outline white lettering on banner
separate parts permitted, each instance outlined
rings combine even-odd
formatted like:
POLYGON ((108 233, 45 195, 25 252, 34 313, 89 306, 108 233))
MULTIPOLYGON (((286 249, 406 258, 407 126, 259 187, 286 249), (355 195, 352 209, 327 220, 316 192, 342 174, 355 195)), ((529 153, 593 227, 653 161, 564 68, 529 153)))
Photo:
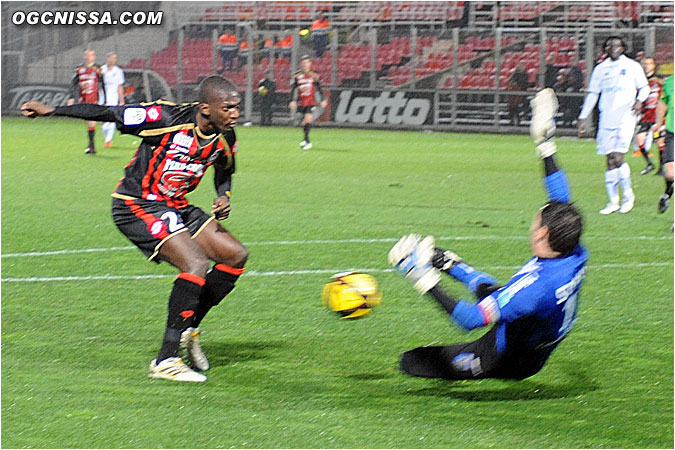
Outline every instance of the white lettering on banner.
POLYGON ((61 87, 39 86, 21 86, 19 87, 13 88, 8 92, 12 99, 8 107, 9 110, 14 110, 19 108, 24 103, 30 100, 36 100, 54 106, 64 106, 70 97, 70 90, 61 87))
POLYGON ((397 91, 392 98, 390 92, 381 92, 379 96, 374 98, 362 96, 352 98, 353 91, 345 90, 340 93, 338 105, 335 114, 335 121, 345 123, 357 123, 362 124, 370 122, 377 124, 385 124, 396 125, 400 124, 411 125, 420 125, 425 122, 431 107, 431 100, 416 98, 409 99, 405 97, 405 92, 397 91))

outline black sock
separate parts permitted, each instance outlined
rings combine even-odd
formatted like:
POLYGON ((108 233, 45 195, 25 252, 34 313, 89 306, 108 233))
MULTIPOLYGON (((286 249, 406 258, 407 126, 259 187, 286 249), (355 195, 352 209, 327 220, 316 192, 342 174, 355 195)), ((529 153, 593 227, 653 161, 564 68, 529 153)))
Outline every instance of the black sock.
POLYGON ((182 272, 174 282, 174 286, 169 298, 166 329, 161 348, 156 359, 157 363, 166 358, 178 356, 179 352, 179 343, 182 332, 193 325, 194 316, 200 294, 204 283, 204 279, 195 275, 182 272))
POLYGON ((196 309, 193 321, 193 326, 198 327, 202 320, 211 308, 219 304, 234 288, 237 280, 244 269, 231 267, 224 264, 216 264, 208 273, 206 277, 206 282, 199 298, 199 303, 196 309))
POLYGON ((89 146, 90 148, 94 148, 94 139, 95 129, 91 128, 93 129, 88 129, 89 146))
POLYGON ((667 178, 665 182, 666 184, 665 194, 668 195, 669 198, 672 197, 673 193, 673 180, 667 180, 667 178))
POLYGON ((645 159, 650 166, 652 163, 650 159, 647 151, 643 146, 640 147, 640 152, 645 159))
POLYGON ((304 136, 304 140, 309 143, 309 138, 310 124, 306 124, 303 126, 304 136))

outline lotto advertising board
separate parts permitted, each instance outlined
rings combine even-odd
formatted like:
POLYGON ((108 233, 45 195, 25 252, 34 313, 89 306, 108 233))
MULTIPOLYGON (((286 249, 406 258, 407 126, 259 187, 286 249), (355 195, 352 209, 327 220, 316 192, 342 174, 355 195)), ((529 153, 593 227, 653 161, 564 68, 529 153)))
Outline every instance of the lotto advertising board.
POLYGON ((433 93, 424 91, 394 91, 351 89, 340 89, 331 91, 331 120, 338 124, 383 126, 390 125, 402 127, 411 127, 433 123, 433 93))

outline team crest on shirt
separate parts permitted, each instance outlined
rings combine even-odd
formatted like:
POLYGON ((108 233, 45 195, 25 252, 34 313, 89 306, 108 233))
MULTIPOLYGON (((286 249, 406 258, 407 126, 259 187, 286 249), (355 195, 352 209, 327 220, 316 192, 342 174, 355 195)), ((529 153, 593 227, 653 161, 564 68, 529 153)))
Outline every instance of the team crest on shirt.
POLYGON ((160 219, 158 219, 148 225, 148 230, 152 236, 156 237, 160 237, 166 230, 166 225, 164 221, 160 219))
POLYGON ((124 109, 123 120, 124 125, 128 126, 132 126, 139 125, 145 122, 147 114, 145 108, 139 108, 132 107, 124 109))
POLYGON ((155 122, 161 119, 161 106, 154 106, 146 108, 147 120, 147 122, 155 122))

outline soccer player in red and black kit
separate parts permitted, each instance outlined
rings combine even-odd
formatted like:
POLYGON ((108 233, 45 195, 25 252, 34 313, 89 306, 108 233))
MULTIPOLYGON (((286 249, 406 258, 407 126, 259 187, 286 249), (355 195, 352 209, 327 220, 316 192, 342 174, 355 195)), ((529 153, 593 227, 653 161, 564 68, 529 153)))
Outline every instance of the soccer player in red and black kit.
POLYGON ((304 140, 298 145, 306 150, 311 149, 312 145, 309 139, 309 134, 313 117, 312 113, 316 106, 315 96, 317 92, 321 97, 320 106, 325 109, 328 103, 322 91, 318 74, 312 70, 312 63, 309 55, 303 55, 300 60, 300 64, 301 70, 294 75, 292 83, 290 108, 292 112, 299 112, 304 115, 301 123, 304 133, 304 140))
MULTIPOLYGON (((75 74, 72 80, 73 90, 72 98, 68 100, 68 105, 74 104, 76 98, 78 103, 82 104, 86 103, 99 104, 99 94, 103 95, 103 77, 101 69, 95 62, 96 58, 96 54, 94 50, 89 49, 84 52, 84 64, 79 66, 75 70, 75 74)), ((94 139, 96 121, 87 121, 89 143, 84 153, 91 154, 96 154, 94 139)))
MULTIPOLYGON (((642 116, 638 124, 638 129, 635 138, 635 143, 639 151, 645 159, 647 163, 646 167, 640 172, 643 175, 650 173, 655 168, 649 156, 649 150, 651 146, 653 138, 651 129, 655 123, 656 117, 655 113, 660 97, 663 81, 662 77, 656 74, 656 66, 654 58, 650 57, 646 57, 642 59, 641 63, 649 84, 650 93, 648 97, 643 104, 642 112, 642 116)), ((660 156, 663 150, 663 139, 658 139, 660 156)))
POLYGON ((125 169, 125 174, 113 193, 112 208, 113 220, 122 233, 130 240, 153 262, 168 262, 180 271, 173 285, 168 304, 168 317, 163 342, 157 358, 151 362, 149 377, 179 381, 201 382, 207 379, 201 372, 210 368, 199 342, 199 325, 207 312, 233 290, 248 258, 248 250, 216 221, 227 219, 230 209, 231 177, 235 170, 236 138, 234 128, 239 117, 241 97, 230 82, 218 76, 210 76, 200 84, 198 102, 178 105, 164 101, 120 106, 104 106, 84 104, 53 108, 36 101, 26 102, 21 108, 24 115, 29 117, 54 115, 106 122, 115 122, 121 132, 141 137, 142 141, 135 155, 125 169), (188 203, 185 195, 195 189, 209 166, 215 168, 215 186, 217 194, 210 215, 188 203), (180 356, 181 348, 192 368, 188 367, 180 356))

